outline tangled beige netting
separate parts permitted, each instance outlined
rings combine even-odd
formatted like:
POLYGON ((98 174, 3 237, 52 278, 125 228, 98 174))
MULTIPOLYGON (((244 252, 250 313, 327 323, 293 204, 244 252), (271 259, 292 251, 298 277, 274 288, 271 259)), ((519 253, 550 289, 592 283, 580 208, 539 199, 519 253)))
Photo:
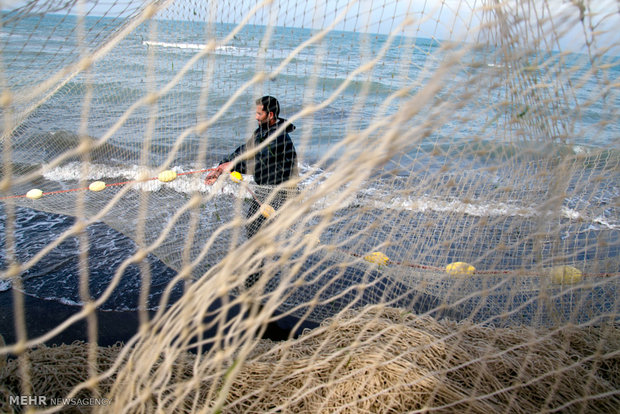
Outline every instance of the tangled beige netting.
MULTIPOLYGON (((168 377, 154 382, 151 398, 134 400, 124 407, 125 412, 195 412, 204 409, 225 412, 292 412, 315 413, 409 412, 414 411, 486 413, 493 412, 527 413, 559 410, 569 412, 615 412, 620 405, 620 333, 616 327, 565 327, 561 330, 545 330, 526 328, 499 329, 416 316, 398 309, 369 307, 358 313, 345 313, 326 321, 318 328, 304 332, 299 338, 281 342, 261 340, 244 361, 233 357, 217 377, 206 374, 201 356, 188 353, 180 354, 168 371, 168 377), (185 393, 183 402, 170 397, 185 393), (194 384, 201 384, 200 388, 188 393, 194 384)), ((32 363, 32 390, 38 395, 65 396, 72 387, 88 379, 88 346, 77 342, 71 345, 38 348, 26 354, 32 363)), ((3 385, 3 413, 7 408, 7 394, 19 392, 19 369, 14 359, 1 372, 0 378, 3 385)), ((99 348, 98 369, 101 373, 112 366, 122 347, 99 348)), ((99 395, 109 397, 113 405, 118 392, 127 391, 125 386, 117 386, 110 394, 110 387, 116 378, 115 374, 96 384, 99 395)), ((151 368, 154 376, 166 359, 161 355, 151 368)), ((124 369, 140 369, 127 360, 124 369)), ((83 390, 81 394, 88 396, 91 391, 83 390)), ((100 407, 104 412, 113 407, 100 407)), ((81 407, 71 407, 78 413, 81 407)))
MULTIPOLYGON (((93 366, 89 359, 89 346, 83 342, 77 341, 69 345, 65 344, 51 347, 43 346, 29 351, 20 357, 28 359, 33 364, 29 367, 30 385, 29 395, 45 396, 47 400, 66 397, 76 385, 87 380, 92 372, 103 371, 110 368, 122 348, 120 343, 114 346, 97 348, 97 365, 93 366)), ((24 374, 20 370, 18 359, 13 359, 8 361, 4 367, 0 367, 0 413, 19 411, 20 407, 10 403, 9 396, 15 396, 24 395, 20 377, 24 374)), ((90 390, 84 390, 78 393, 74 398, 89 398, 94 395, 101 397, 111 386, 111 381, 104 379, 90 390)), ((87 407, 77 406, 68 411, 79 412, 87 412, 91 410, 87 407)))
MULTIPOLYGON (((0 181, 0 291, 11 289, 13 317, 0 339, 0 412, 204 413, 371 413, 434 412, 455 413, 620 412, 620 228, 619 75, 618 0, 317 1, 55 1, 4 2, 0 17, 0 110, 2 117, 0 181), (274 189, 262 190, 248 176, 239 184, 225 176, 209 187, 203 176, 256 129, 253 99, 268 93, 281 98, 283 116, 296 125, 299 179, 285 183, 288 201, 276 213, 274 189), (96 343, 104 325, 95 313, 107 303, 139 313, 138 333, 125 344, 102 348, 96 343), (37 337, 24 294, 80 305, 78 312, 37 337), (133 240, 136 246, 114 267, 94 262, 122 245, 91 249, 99 234, 88 231, 100 221, 133 240), (33 227, 21 226, 24 210, 75 216, 74 226, 48 233, 47 218, 33 227), (87 322, 88 341, 50 347, 44 343, 79 321, 87 322), (53 270, 72 266, 55 255, 57 248, 74 242, 77 266, 72 278, 50 279, 53 270), (261 204, 260 214, 269 221, 248 241, 246 200, 261 204), (276 342, 261 338, 268 325, 296 318, 289 340, 276 342), (151 255, 176 272, 168 278, 150 266, 151 255), (140 267, 136 280, 126 280, 125 269, 140 267), (306 323, 316 327, 295 337, 306 323)), ((267 141, 240 156, 250 163, 267 141)))

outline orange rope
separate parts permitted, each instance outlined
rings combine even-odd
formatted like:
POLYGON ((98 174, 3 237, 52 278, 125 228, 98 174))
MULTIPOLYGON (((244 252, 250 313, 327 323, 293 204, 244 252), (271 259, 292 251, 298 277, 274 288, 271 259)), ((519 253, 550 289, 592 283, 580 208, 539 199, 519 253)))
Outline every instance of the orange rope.
MULTIPOLYGON (((393 265, 402 266, 438 272, 445 272, 445 269, 439 267, 419 264, 401 261, 395 261, 391 259, 387 261, 386 265, 393 265)), ((490 271, 478 270, 476 268, 475 275, 505 275, 510 274, 516 272, 509 270, 490 271)), ((587 273, 583 272, 582 275, 584 277, 610 277, 620 275, 620 273, 587 273)), ((364 258, 365 255, 350 252, 343 250, 345 253, 358 258, 364 258)))
MULTIPOLYGON (((425 270, 443 272, 445 269, 433 266, 424 265, 406 262, 402 262, 389 260, 387 264, 410 267, 425 270)), ((105 186, 118 186, 125 185, 136 182, 141 182, 157 180, 158 176, 143 180, 133 180, 108 184, 105 186)), ((75 189, 60 190, 42 193, 42 195, 46 195, 59 194, 77 191, 82 191, 89 190, 89 188, 73 188, 75 189)), ((502 271, 482 271, 476 270, 476 274, 483 275, 496 275, 513 273, 513 271, 506 270, 502 271)), ((207 172, 216 170, 216 168, 209 168, 200 170, 178 173, 177 176, 180 176, 207 172)), ((583 273, 583 276, 590 277, 608 277, 617 275, 619 273, 603 273, 599 274, 589 273, 583 273)), ((16 198, 25 198, 27 195, 16 195, 12 196, 0 197, 0 200, 16 198)), ((360 258, 364 257, 364 255, 349 252, 345 252, 349 255, 360 258)), ((262 205, 250 188, 248 187, 247 189, 257 202, 262 205)))
MULTIPOLYGON (((156 180, 159 178, 157 177, 153 177, 148 179, 142 180, 133 180, 121 182, 106 184, 106 187, 113 186, 118 186, 125 185, 136 182, 142 182, 156 180)), ((60 190, 42 193, 42 196, 48 195, 59 194, 77 191, 82 191, 89 190, 89 188, 72 188, 74 189, 60 190)), ((205 169, 180 173, 177 174, 177 176, 188 175, 192 174, 208 172, 214 170, 214 168, 208 168, 210 169, 205 169)), ((26 194, 21 195, 6 196, 0 197, 0 200, 20 198, 25 198, 26 194)))

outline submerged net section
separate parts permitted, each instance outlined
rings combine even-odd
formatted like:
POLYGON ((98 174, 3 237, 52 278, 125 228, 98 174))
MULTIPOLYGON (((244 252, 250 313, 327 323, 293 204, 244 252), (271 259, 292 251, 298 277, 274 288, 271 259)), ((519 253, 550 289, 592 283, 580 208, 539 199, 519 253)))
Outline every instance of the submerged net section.
MULTIPOLYGON (((106 398, 116 412, 382 412, 410 410, 505 412, 614 410, 618 408, 618 291, 620 268, 619 42, 614 30, 620 19, 617 2, 460 1, 408 2, 374 1, 71 2, 37 1, 7 6, 1 14, 0 51, 2 130, 1 210, 2 218, 1 289, 12 296, 12 322, 0 351, 11 358, 2 370, 0 408, 16 411, 26 409, 16 395, 106 398), (257 125, 255 100, 265 94, 277 97, 296 149, 298 174, 276 186, 257 185, 249 169, 240 180, 225 173, 211 186, 203 181, 226 156, 250 138, 257 125), (40 386, 41 366, 50 365, 62 372, 65 347, 52 351, 42 345, 77 321, 85 321, 88 343, 74 345, 88 361, 65 389, 40 386), (127 343, 112 350, 96 347, 101 331, 96 310, 139 312, 139 331, 127 343), (37 335, 27 330, 25 296, 74 304, 77 314, 37 335), (274 324, 288 332, 289 339, 276 344, 259 339, 274 324), (265 224, 248 240, 247 227, 258 218, 265 224), (35 353, 60 355, 49 363, 35 353), (246 214, 251 205, 260 206, 252 218, 246 214)), ((271 144, 268 140, 237 157, 250 163, 271 144)))

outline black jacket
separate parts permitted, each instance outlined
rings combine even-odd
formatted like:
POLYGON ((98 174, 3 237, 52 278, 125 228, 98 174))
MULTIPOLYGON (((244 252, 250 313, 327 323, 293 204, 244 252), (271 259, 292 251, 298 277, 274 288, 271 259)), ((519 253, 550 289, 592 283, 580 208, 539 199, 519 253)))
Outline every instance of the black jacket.
MULTIPOLYGON (((289 135, 289 133, 295 130, 294 125, 290 124, 281 133, 266 146, 257 152, 254 157, 254 180, 259 185, 277 185, 287 180, 297 173, 297 157, 294 145, 289 135)), ((274 133, 286 120, 278 118, 277 122, 273 125, 267 128, 258 127, 254 132, 252 138, 254 147, 258 146, 274 133)), ((220 164, 231 161, 241 154, 245 153, 252 141, 248 141, 247 143, 240 146, 231 154, 220 162, 220 164)), ((232 170, 245 174, 249 172, 247 160, 241 160, 236 163, 232 170)))

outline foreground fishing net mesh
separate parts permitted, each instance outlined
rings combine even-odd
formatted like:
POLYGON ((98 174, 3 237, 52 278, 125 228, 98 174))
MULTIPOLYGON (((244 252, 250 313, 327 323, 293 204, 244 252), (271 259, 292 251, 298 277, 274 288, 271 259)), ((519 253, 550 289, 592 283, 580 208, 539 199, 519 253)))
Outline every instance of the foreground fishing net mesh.
MULTIPOLYGON (((433 407, 440 412, 467 411, 477 413, 500 412, 520 412, 527 413, 559 408, 587 412, 613 412, 618 404, 617 390, 620 361, 617 355, 618 330, 594 330, 571 326, 561 330, 536 330, 529 328, 498 329, 417 316, 392 308, 367 307, 360 312, 346 312, 301 336, 298 340, 275 343, 267 340, 254 341, 249 349, 231 349, 224 355, 210 354, 203 358, 174 347, 161 348, 160 339, 148 338, 127 355, 120 346, 102 349, 98 355, 97 368, 106 377, 98 385, 97 398, 112 400, 105 412, 137 411, 194 412, 203 409, 215 411, 221 408, 233 412, 265 412, 283 410, 289 412, 407 412, 433 407), (134 366, 145 362, 144 351, 155 348, 162 353, 153 353, 144 369, 125 369, 117 373, 117 365, 134 366)), ((27 354, 33 365, 32 388, 37 395, 62 397, 73 389, 83 398, 90 398, 92 392, 79 383, 88 379, 89 362, 87 348, 82 342, 54 347, 42 347, 27 354), (57 372, 59 364, 64 364, 64 369, 57 372)), ((14 360, 5 371, 5 392, 19 393, 19 365, 14 360)))
POLYGON ((31 406, 52 411, 67 410, 67 403, 49 404, 53 396, 93 398, 89 407, 70 406, 77 411, 139 412, 361 412, 443 411, 448 412, 617 411, 620 404, 618 381, 618 286, 620 270, 619 155, 617 2, 474 1, 192 2, 32 2, 9 4, 1 14, 2 202, 4 220, 2 284, 12 287, 16 339, 1 345, 2 411, 21 411, 31 406), (298 128, 291 135, 297 149, 299 176, 273 189, 256 185, 249 174, 238 184, 224 174, 213 186, 204 184, 205 175, 255 130, 255 98, 269 94, 281 100, 282 116, 298 128), (80 312, 43 335, 30 335, 24 323, 23 294, 28 292, 28 271, 48 259, 65 240, 76 240, 80 257, 80 312), (141 271, 141 329, 128 343, 112 348, 97 348, 97 310, 116 291, 125 270, 136 263, 141 271), (90 292, 89 229, 101 222, 134 240, 135 247, 96 296, 90 292), (26 256, 19 252, 19 212, 26 209, 77 217, 74 225, 26 256), (43 344, 77 320, 86 320, 91 342, 47 348, 43 344), (148 295, 154 275, 147 258, 154 256, 176 272, 154 304, 148 295), (252 239, 245 238, 247 203, 258 199, 268 221, 252 239), (294 320, 289 340, 275 343, 259 339, 267 325, 294 320), (285 205, 268 215, 276 191, 287 193, 285 205), (47 404, 22 402, 17 396, 47 396, 47 404), (297 338, 299 328, 320 325, 297 338), (247 278, 259 274, 251 288, 247 278), (183 294, 172 299, 178 285, 183 294))

